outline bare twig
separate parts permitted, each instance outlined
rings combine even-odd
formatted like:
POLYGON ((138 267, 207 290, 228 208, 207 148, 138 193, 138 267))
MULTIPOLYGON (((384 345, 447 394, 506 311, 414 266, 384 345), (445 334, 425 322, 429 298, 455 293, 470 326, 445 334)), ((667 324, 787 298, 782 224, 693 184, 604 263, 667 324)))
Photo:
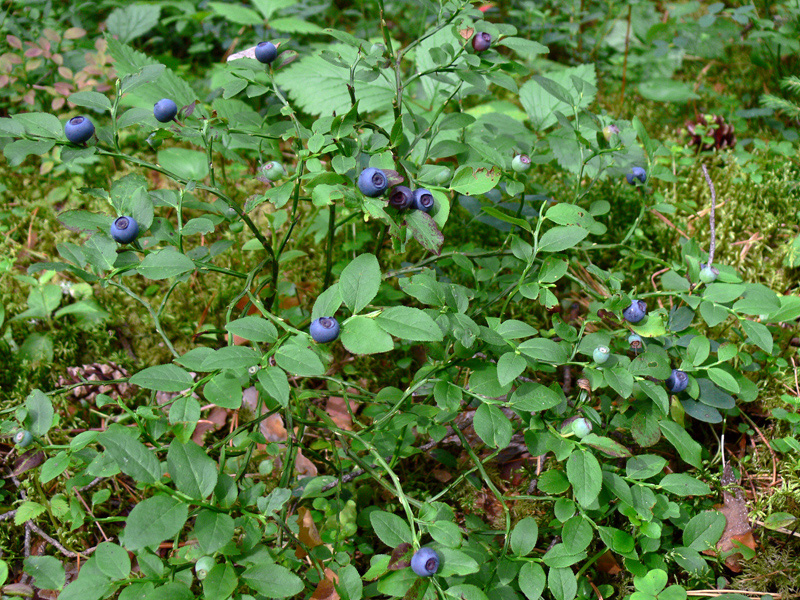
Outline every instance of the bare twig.
POLYGON ((81 557, 85 558, 85 555, 76 553, 66 549, 56 540, 47 534, 31 521, 26 522, 26 526, 53 546, 64 555, 71 558, 77 558, 81 557))
POLYGON ((709 175, 705 165, 701 165, 703 173, 710 190, 711 196, 711 209, 709 214, 710 230, 710 245, 709 252, 708 267, 712 266, 715 250, 716 243, 715 236, 715 217, 716 195, 714 184, 709 175))

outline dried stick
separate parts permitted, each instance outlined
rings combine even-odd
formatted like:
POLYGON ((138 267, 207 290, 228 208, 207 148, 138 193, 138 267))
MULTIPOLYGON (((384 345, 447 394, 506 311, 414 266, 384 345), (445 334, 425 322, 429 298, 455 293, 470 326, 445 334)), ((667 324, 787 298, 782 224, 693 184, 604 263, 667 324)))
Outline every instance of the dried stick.
POLYGON ((710 190, 711 196, 711 207, 709 215, 710 229, 710 236, 711 234, 709 252, 708 267, 711 267, 713 262, 715 251, 716 242, 715 237, 715 217, 716 195, 714 184, 709 175, 706 166, 702 165, 702 170, 705 178, 710 190))

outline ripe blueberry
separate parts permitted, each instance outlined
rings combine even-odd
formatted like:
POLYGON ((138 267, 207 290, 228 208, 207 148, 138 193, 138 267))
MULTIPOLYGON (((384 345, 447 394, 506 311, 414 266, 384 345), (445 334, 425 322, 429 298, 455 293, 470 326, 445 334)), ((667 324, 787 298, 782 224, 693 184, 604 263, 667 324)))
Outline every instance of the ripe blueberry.
POLYGON ((481 52, 486 50, 490 47, 492 39, 491 35, 485 32, 479 32, 475 34, 472 40, 472 46, 476 52, 481 52))
POLYGON ((684 391, 688 386, 689 380, 688 376, 683 370, 673 369, 671 374, 665 382, 665 386, 667 390, 673 393, 678 393, 684 391))
POLYGON ((641 183, 645 183, 647 176, 645 169, 641 167, 636 166, 632 168, 631 172, 626 175, 627 182, 631 185, 635 185, 635 180, 639 180, 641 183))
POLYGON ((598 364, 602 364, 608 361, 610 354, 610 349, 606 346, 601 345, 595 348, 592 355, 594 360, 598 364))
POLYGON ((574 420, 571 425, 573 433, 578 439, 582 439, 591 432, 592 428, 592 423, 586 419, 581 417, 574 420))
POLYGON ((433 575, 438 571, 440 562, 439 556, 433 549, 426 547, 422 547, 412 556, 411 563, 411 567, 414 573, 421 577, 429 577, 433 575))
POLYGON ((139 230, 138 224, 134 218, 126 216, 120 216, 112 224, 110 230, 111 237, 117 242, 121 244, 127 244, 131 242, 137 237, 139 230))
POLYGON ((427 213, 430 211, 434 204, 434 199, 430 191, 424 188, 414 189, 412 207, 427 213))
POLYGON ((702 264, 699 276, 701 282, 708 284, 712 283, 718 278, 719 270, 712 266, 702 264))
POLYGON ((194 569, 198 580, 202 580, 205 579, 209 571, 215 566, 215 562, 213 558, 209 556, 203 556, 196 561, 194 569))
POLYGON ((258 61, 265 64, 268 64, 274 61, 277 56, 277 48, 272 42, 266 41, 262 41, 255 47, 255 56, 258 61))
POLYGON ((413 193, 410 188, 403 186, 395 186, 392 190, 389 196, 389 205, 390 205, 399 210, 407 209, 412 205, 414 198, 413 193))
POLYGON ((526 155, 522 154, 520 155, 516 155, 512 160, 512 169, 516 172, 521 173, 526 172, 530 169, 531 163, 530 158, 526 155))
POLYGON ((644 347, 643 340, 639 335, 634 333, 629 336, 627 340, 632 350, 636 353, 640 352, 644 347))
POLYGON ((269 161, 261 167, 260 172, 268 181, 274 181, 282 178, 286 173, 284 166, 279 161, 269 161))
POLYGON ((22 448, 26 447, 31 444, 33 440, 33 436, 29 431, 25 430, 20 430, 15 433, 13 439, 15 444, 22 448))
POLYGON ((176 103, 172 100, 168 98, 164 98, 154 104, 154 116, 160 123, 167 123, 173 120, 177 114, 178 110, 176 103))
POLYGON ((639 323, 647 315, 647 306, 645 300, 634 300, 628 308, 623 311, 623 315, 624 319, 633 324, 639 323))
POLYGON ((359 190, 366 196, 371 197, 377 197, 384 193, 388 186, 388 180, 384 172, 379 169, 370 167, 363 170, 359 176, 358 181, 359 190))
POLYGON ((340 326, 335 317, 320 317, 312 322, 310 326, 310 333, 313 340, 319 343, 326 343, 334 341, 339 336, 340 326))
POLYGON ((65 135, 70 142, 77 144, 82 144, 89 140, 93 135, 95 130, 94 126, 88 118, 83 116, 77 116, 70 119, 65 126, 65 135))

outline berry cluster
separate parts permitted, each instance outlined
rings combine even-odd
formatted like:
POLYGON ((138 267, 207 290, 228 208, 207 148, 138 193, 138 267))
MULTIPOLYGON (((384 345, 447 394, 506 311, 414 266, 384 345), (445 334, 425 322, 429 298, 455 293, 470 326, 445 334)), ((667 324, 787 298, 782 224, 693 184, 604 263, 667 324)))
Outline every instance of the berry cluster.
MULTIPOLYGON (((424 188, 413 190, 406 186, 399 185, 392 188, 389 194, 388 204, 399 210, 414 209, 428 213, 434 206, 434 199, 432 193, 424 188)), ((362 194, 369 197, 379 197, 388 189, 388 179, 385 173, 379 169, 370 167, 365 169, 360 173, 357 184, 362 194)))

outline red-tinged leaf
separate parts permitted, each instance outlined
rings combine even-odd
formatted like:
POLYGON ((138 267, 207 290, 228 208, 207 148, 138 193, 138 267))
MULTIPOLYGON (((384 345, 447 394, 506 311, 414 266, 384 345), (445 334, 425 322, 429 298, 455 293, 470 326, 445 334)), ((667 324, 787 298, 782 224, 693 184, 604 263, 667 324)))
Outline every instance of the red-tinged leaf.
POLYGON ((426 249, 439 255, 444 241, 444 237, 432 217, 423 211, 414 210, 407 213, 405 222, 415 239, 426 249))
POLYGON ((411 563, 411 558, 414 553, 412 544, 407 543, 402 543, 393 550, 388 567, 389 570, 397 570, 409 567, 411 563))

